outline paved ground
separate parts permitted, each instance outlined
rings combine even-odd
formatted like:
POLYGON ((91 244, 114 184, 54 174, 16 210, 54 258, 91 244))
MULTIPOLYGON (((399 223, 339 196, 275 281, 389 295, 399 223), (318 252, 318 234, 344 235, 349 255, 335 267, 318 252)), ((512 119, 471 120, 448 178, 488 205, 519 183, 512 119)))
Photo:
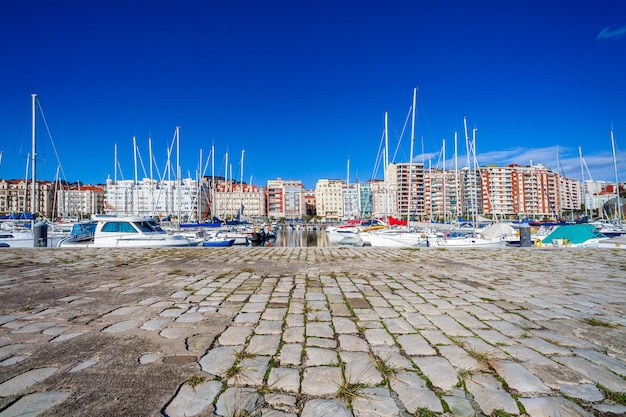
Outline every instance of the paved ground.
POLYGON ((485 415, 571 416, 626 415, 626 254, 622 251, 558 249, 438 250, 396 250, 373 248, 199 248, 162 250, 54 249, 0 249, 0 416, 33 415, 56 416, 328 416, 485 415))

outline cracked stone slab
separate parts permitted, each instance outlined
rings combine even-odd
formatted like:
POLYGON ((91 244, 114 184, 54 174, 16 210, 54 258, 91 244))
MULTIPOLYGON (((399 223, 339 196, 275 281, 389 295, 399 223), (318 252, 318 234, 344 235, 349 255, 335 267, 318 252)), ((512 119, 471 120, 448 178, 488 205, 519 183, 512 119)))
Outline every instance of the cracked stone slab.
POLYGON ((409 413, 415 413, 418 409, 423 408, 436 412, 443 412, 443 407, 439 399, 434 392, 427 388, 426 383, 416 372, 401 372, 390 379, 391 387, 395 391, 409 413))
POLYGON ((581 417, 592 417, 592 415, 573 402, 561 397, 541 397, 537 398, 519 398, 529 417, 558 417, 562 416, 581 417))
POLYGON ((220 395, 216 405, 216 409, 215 413, 219 416, 225 417, 249 415, 253 415, 254 412, 260 410, 264 403, 264 399, 257 393, 255 389, 250 388, 230 387, 220 395))
POLYGON ((356 397, 352 402, 352 406, 355 417, 365 416, 392 417, 400 416, 400 410, 386 388, 379 387, 377 388, 370 388, 360 389, 356 397))
POLYGON ((318 396, 335 395, 342 383, 343 377, 342 379, 341 369, 337 367, 311 367, 305 369, 302 380, 301 391, 304 394, 318 396))
POLYGON ((503 389, 501 383, 490 374, 474 374, 471 379, 465 381, 467 390, 471 393, 483 412, 488 415, 492 414, 495 410, 500 410, 513 415, 519 415, 519 410, 517 404, 511 395, 503 389))
POLYGON ((58 368, 41 368, 28 371, 14 377, 0 384, 0 397, 7 397, 18 394, 30 387, 47 378, 54 374, 58 368))
POLYGON ((255 357, 243 359, 239 364, 241 372, 228 380, 228 384, 231 385, 259 386, 263 384, 263 380, 268 367, 270 358, 266 356, 253 356, 255 357))
POLYGON ((213 375, 218 376, 224 375, 229 368, 233 365, 236 359, 236 353, 242 350, 244 346, 226 346, 224 347, 218 347, 211 350, 199 360, 199 364, 202 370, 213 375))
POLYGON ((421 335, 415 334, 404 334, 397 337, 398 342, 408 356, 430 356, 438 354, 428 343, 421 335))
POLYGON ((36 393, 27 395, 21 398, 0 413, 1 416, 37 416, 44 413, 47 410, 63 402, 70 396, 70 392, 48 392, 44 393, 36 393))
POLYGON ((30 345, 26 344, 9 344, 4 346, 0 347, 0 360, 3 360, 14 355, 14 354, 19 352, 30 345))
POLYGON ((555 357, 554 360, 566 366, 571 369, 584 375, 593 382, 601 384, 612 392, 626 392, 626 380, 623 379, 602 367, 583 358, 573 357, 555 357))
POLYGON ((271 356, 275 355, 278 349, 280 342, 280 335, 254 335, 251 339, 247 348, 245 351, 256 355, 267 355, 271 356))
POLYGON ((99 362, 99 358, 97 357, 93 357, 75 366, 68 371, 68 372, 73 373, 87 368, 99 362))
POLYGON ((375 364, 370 354, 359 352, 341 352, 340 356, 345 365, 345 377, 348 383, 355 383, 364 384, 368 386, 374 386, 383 383, 383 377, 377 369, 375 364))
POLYGON ((218 341, 219 345, 243 345, 254 329, 250 326, 230 326, 219 336, 218 341))
POLYGON ((337 400, 333 399, 332 400, 322 399, 314 399, 306 402, 301 414, 301 417, 325 417, 329 416, 338 417, 353 417, 352 412, 343 404, 337 400))
POLYGON ((12 331, 12 333, 20 334, 21 333, 30 333, 41 332, 49 328, 56 326, 58 322, 42 322, 40 323, 34 323, 23 326, 18 329, 12 331))
POLYGON ((438 357, 416 357, 412 358, 414 363, 431 382, 433 386, 445 392, 451 392, 457 384, 459 379, 456 371, 445 358, 436 356, 438 357))
POLYGON ((139 320, 128 320, 120 322, 111 325, 102 330, 102 332, 107 333, 119 333, 127 331, 131 329, 137 328, 142 322, 139 320))
POLYGON ((604 395, 602 393, 595 385, 591 384, 573 384, 561 383, 558 387, 561 393, 571 398, 575 398, 590 402, 596 402, 604 400, 604 395))
POLYGON ((333 350, 313 347, 307 347, 305 350, 306 359, 305 366, 310 367, 310 366, 331 365, 338 365, 337 353, 333 350))
POLYGON ((165 412, 168 417, 185 417, 198 415, 208 408, 212 409, 212 403, 221 390, 222 384, 218 381, 210 381, 193 387, 186 384, 182 386, 180 390, 166 409, 165 412))
POLYGON ((292 368, 272 368, 268 377, 267 384, 271 389, 277 389, 282 391, 298 393, 300 386, 300 373, 298 369, 292 368))
POLYGON ((521 394, 528 396, 535 394, 549 394, 552 390, 543 383, 543 382, 528 370, 518 363, 509 361, 490 361, 490 364, 494 369, 506 382, 509 387, 521 394))

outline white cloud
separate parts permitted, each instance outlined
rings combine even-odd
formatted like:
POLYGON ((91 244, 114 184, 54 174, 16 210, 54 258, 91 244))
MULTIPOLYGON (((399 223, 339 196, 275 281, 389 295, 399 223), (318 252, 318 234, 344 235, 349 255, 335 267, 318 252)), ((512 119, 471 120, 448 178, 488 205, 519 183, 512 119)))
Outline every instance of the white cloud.
POLYGON ((598 35, 596 39, 598 40, 617 39, 626 36, 626 26, 616 28, 615 25, 613 25, 603 29, 598 35))

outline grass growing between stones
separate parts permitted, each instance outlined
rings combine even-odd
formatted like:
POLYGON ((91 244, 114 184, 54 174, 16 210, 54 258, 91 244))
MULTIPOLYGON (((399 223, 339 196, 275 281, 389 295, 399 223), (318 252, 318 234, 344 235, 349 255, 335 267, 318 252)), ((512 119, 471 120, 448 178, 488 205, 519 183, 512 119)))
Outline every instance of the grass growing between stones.
POLYGON ((345 381, 340 385, 338 387, 336 395, 337 397, 347 403, 351 403, 351 402, 360 395, 359 390, 368 387, 364 384, 360 383, 352 383, 345 381))
POLYGON ((388 364, 383 360, 377 356, 371 354, 371 358, 377 370, 380 372, 384 379, 384 383, 387 384, 389 383, 389 379, 393 378, 399 371, 398 368, 388 364))
POLYGON ((490 416, 493 417, 513 417, 513 415, 508 413, 504 411, 499 409, 500 410, 494 410, 491 414, 490 416))
POLYGON ((189 377, 186 381, 186 382, 191 388, 195 390, 195 387, 205 382, 205 378, 200 376, 194 376, 196 375, 189 377))
POLYGON ((611 327, 618 327, 618 324, 610 322, 597 318, 591 317, 587 317, 589 318, 584 318, 583 321, 584 322, 592 326, 611 327))
POLYGON ((626 405, 626 392, 621 392, 619 393, 613 392, 609 390, 601 384, 597 384, 598 389, 609 399, 617 403, 624 405, 626 405))
POLYGON ((415 416, 420 417, 434 417, 439 415, 439 414, 426 408, 420 408, 415 411, 415 416))

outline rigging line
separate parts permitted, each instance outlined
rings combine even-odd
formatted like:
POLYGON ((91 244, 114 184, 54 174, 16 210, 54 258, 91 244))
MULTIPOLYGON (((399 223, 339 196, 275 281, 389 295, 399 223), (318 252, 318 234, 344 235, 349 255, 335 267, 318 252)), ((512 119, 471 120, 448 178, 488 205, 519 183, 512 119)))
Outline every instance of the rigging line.
POLYGON ((373 171, 372 173, 371 180, 375 180, 379 167, 382 151, 383 146, 384 142, 384 138, 385 134, 384 130, 383 130, 379 144, 379 146, 376 157, 373 171))
POLYGON ((141 156, 140 150, 137 147, 136 151, 137 155, 139 158, 140 163, 144 174, 144 178, 146 178, 148 177, 145 166, 143 160, 141 156))
POLYGON ((407 126, 411 115, 412 109, 412 104, 409 108, 400 136, 398 139, 398 142, 391 161, 395 161, 399 148, 407 126))
POLYGON ((50 140, 51 142, 52 147, 63 177, 63 178, 67 183, 67 179, 63 168, 52 136, 46 119, 40 102, 38 96, 37 98, 37 102, 39 110, 40 113, 50 140))
POLYGON ((157 178, 161 178, 161 174, 158 166, 158 162, 156 161, 156 157, 153 155, 151 155, 151 158, 154 163, 154 168, 156 169, 157 173, 157 178))

